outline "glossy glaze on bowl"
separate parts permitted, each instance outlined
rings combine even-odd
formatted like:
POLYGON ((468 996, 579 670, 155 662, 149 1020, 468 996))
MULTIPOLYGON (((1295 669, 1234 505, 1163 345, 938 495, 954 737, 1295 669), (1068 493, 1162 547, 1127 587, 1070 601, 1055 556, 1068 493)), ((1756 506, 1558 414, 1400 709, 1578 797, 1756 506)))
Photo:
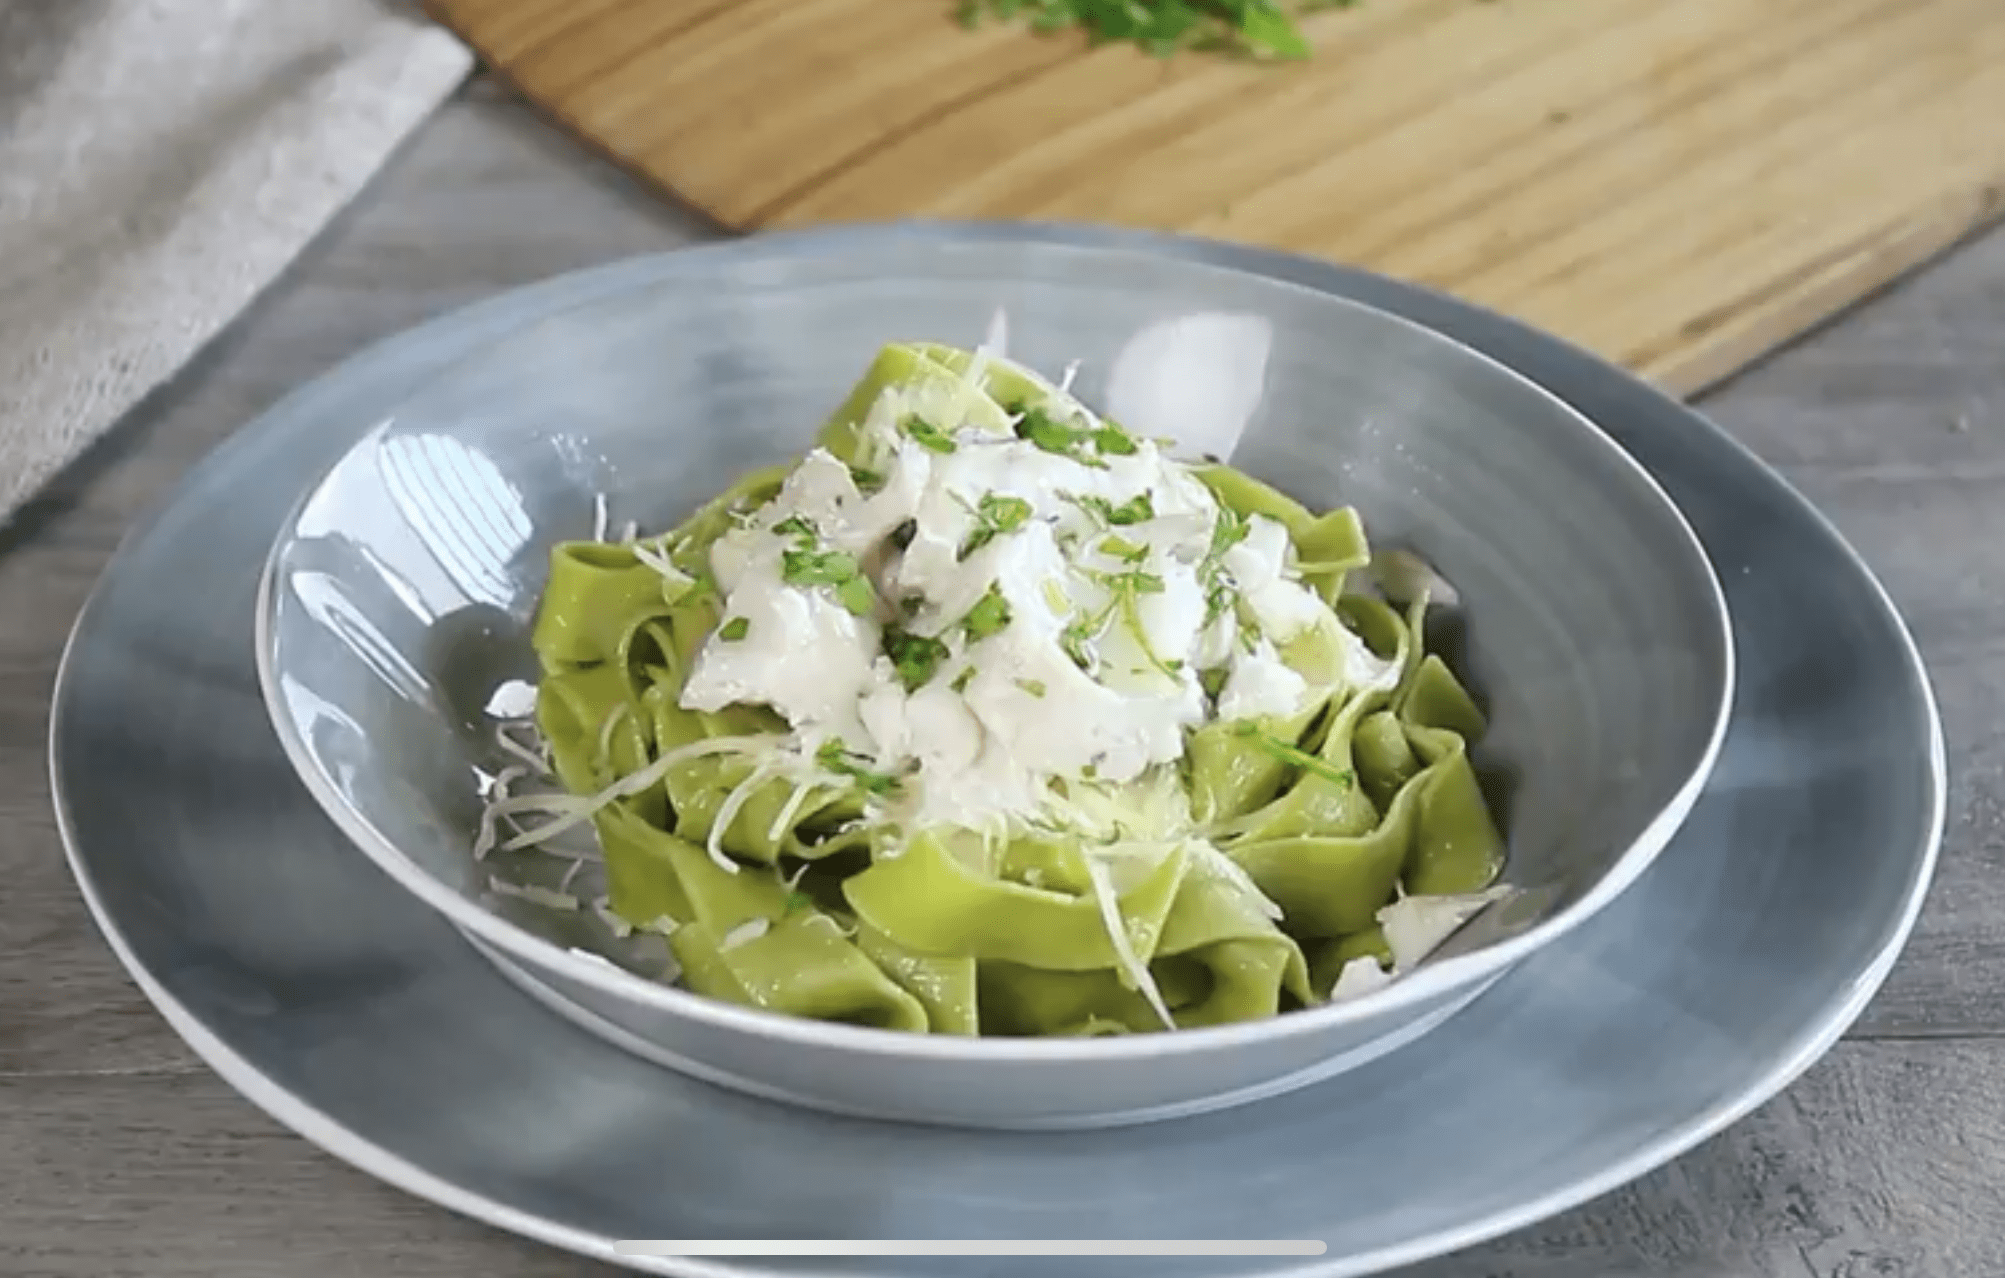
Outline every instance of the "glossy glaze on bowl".
POLYGON ((367 433, 307 497, 275 546, 260 607, 260 672, 279 737, 322 806, 383 868, 578 1018, 660 1058, 740 1087, 845 1112, 987 1126, 1071 1126, 1136 1120, 1241 1100, 1352 1065, 1461 1005, 1511 965, 1603 907, 1647 865, 1687 813, 1717 753, 1733 683, 1724 599, 1693 534, 1655 483, 1596 428, 1540 388, 1445 338, 1384 313, 1274 280, 1151 255, 1028 243, 914 241, 889 232, 855 238, 839 258, 756 242, 682 254, 683 270, 618 295, 545 318, 455 365, 367 433), (1371 998, 1254 1024, 1109 1040, 960 1040, 790 1020, 696 998, 567 952, 610 943, 589 919, 493 898, 469 851, 479 808, 474 769, 496 766, 484 712, 498 686, 535 675, 526 637, 551 541, 590 534, 601 494, 613 521, 663 526, 749 467, 795 456, 882 342, 917 337, 973 345, 1002 308, 1013 356, 1047 370, 1081 359, 1078 386, 1143 431, 1180 434, 1315 506, 1355 502, 1376 545, 1412 547, 1437 565, 1460 596, 1447 618, 1493 726, 1477 756, 1506 819, 1517 900, 1487 915, 1420 971, 1371 998), (1162 414, 1201 402, 1195 421, 1162 414))

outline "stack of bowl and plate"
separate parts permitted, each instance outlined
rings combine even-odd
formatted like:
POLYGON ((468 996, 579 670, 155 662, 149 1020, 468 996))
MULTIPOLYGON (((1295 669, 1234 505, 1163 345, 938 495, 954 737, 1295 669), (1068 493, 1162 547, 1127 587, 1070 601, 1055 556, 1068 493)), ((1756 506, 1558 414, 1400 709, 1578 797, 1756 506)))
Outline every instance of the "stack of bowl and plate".
MULTIPOLYGON (((984 1239, 1241 1239, 1315 1244, 1145 1262, 1208 1276, 1365 1274, 1473 1244, 1610 1190, 1689 1148, 1785 1086, 1856 1018, 1904 942, 1930 875, 1943 812, 1940 735, 1926 680, 1902 622, 1859 560, 1804 501, 1717 428, 1613 367, 1500 316, 1385 278, 1253 249, 1124 231, 966 224, 860 227, 776 235, 613 264, 504 295, 391 339, 297 392, 218 450, 128 539, 78 623, 59 683, 51 750, 59 812, 75 871, 100 925, 138 983, 197 1051, 247 1096, 314 1141, 409 1191, 557 1246, 667 1274, 805 1273, 798 1255, 713 1261, 619 1247, 632 1240, 984 1239), (1079 364, 1075 389, 1089 404, 1143 362, 1167 432, 1318 508, 1355 504, 1375 542, 1413 548, 1444 577, 1490 724, 1476 761, 1498 785, 1510 891, 1416 969, 1366 996, 1248 1023, 1154 1034, 1046 1039, 922 1035, 792 1018, 704 998, 607 961, 622 939, 600 916, 493 890, 494 864, 475 856, 483 781, 506 763, 495 733, 538 670, 529 639, 553 544, 626 521, 666 528, 747 469, 796 456, 882 344, 982 341, 1002 316, 1012 358, 1037 369, 1079 364)), ((813 1273, 1025 1273, 1034 1262, 823 1254, 813 1273)), ((1138 1262, 1103 1256, 1070 1269, 1125 1274, 1138 1262)))

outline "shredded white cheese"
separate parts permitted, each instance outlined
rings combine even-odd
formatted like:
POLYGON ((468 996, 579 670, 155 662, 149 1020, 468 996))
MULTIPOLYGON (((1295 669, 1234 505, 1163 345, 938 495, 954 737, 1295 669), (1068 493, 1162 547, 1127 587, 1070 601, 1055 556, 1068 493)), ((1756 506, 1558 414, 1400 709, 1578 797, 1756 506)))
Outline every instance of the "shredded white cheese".
POLYGON ((1087 873, 1120 968, 1147 1001, 1167 1029, 1176 1029, 1174 1019, 1148 969, 1135 952, 1123 918, 1107 866, 1097 857, 1088 854, 1086 858, 1087 873))
POLYGON ((1393 957, 1395 975, 1409 972, 1442 944, 1465 923, 1490 904, 1512 895, 1515 889, 1505 885, 1498 885, 1477 893, 1450 895, 1405 895, 1377 911, 1377 918, 1393 957))
POLYGON ((490 875, 488 882, 490 889, 497 894, 560 910, 575 911, 581 908, 580 900, 570 894, 533 885, 517 884, 490 875))
POLYGON ((1394 977, 1382 968, 1377 957, 1367 955, 1348 960, 1342 968, 1329 996, 1330 1003, 1345 1001, 1371 993, 1391 983, 1394 977))
POLYGON ((766 935, 770 929, 770 921, 762 917, 750 919, 730 929, 719 939, 717 947, 720 953, 729 951, 766 935))

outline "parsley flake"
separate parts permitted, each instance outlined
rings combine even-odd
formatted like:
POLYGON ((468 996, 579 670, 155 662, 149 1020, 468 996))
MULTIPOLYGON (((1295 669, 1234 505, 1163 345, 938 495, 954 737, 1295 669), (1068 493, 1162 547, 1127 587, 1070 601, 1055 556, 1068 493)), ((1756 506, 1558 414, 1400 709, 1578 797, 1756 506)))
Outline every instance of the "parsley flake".
POLYGON ((957 451, 957 445, 949 433, 923 418, 914 415, 906 418, 902 424, 902 430, 916 442, 930 451, 941 454, 950 454, 957 451))
POLYGON ((718 633, 724 641, 735 642, 743 640, 749 632, 749 619, 742 617, 734 617, 723 624, 718 633))
POLYGON ((1138 447, 1125 432, 1110 424, 1094 426, 1063 421, 1046 410, 1018 402, 1007 409, 1016 419, 1015 434, 1043 451, 1066 457, 1082 465, 1104 469, 1107 465, 1094 451, 1123 455, 1133 454, 1138 447))
POLYGON ((1012 615, 1007 601, 996 585, 991 585, 986 593, 969 611, 962 623, 970 642, 979 642, 1003 630, 1011 623, 1012 615))
POLYGON ((992 493, 982 495, 974 511, 978 524, 959 551, 959 559, 965 560, 999 535, 1014 532, 1029 520, 1033 512, 1030 503, 1022 498, 992 493))
POLYGON ((841 583, 836 589, 836 598, 849 612, 858 617, 865 618, 872 616, 876 611, 877 598, 874 588, 868 578, 859 574, 841 583))
POLYGON ((877 602, 876 593, 868 578, 863 575, 854 556, 841 550, 818 551, 802 548, 784 551, 782 557, 782 579, 785 584, 802 588, 829 586, 842 606, 856 616, 867 617, 874 613, 877 602))
POLYGON ((838 586, 856 577, 860 571, 854 555, 838 550, 822 551, 795 549, 784 552, 782 558, 782 579, 786 584, 798 587, 838 586))
POLYGON ((894 774, 872 770, 859 763, 840 738, 832 737, 822 743, 816 753, 816 762, 824 771, 849 779, 870 794, 882 796, 896 793, 903 787, 900 779, 894 774))
POLYGON ((935 637, 915 634, 895 626, 886 628, 883 640, 883 650, 893 663, 901 683, 909 693, 929 682, 937 672, 939 666, 950 655, 947 645, 935 637))
POLYGON ((800 540, 804 548, 812 548, 819 536, 817 529, 809 521, 798 513, 774 524, 771 530, 775 534, 792 536, 800 540))

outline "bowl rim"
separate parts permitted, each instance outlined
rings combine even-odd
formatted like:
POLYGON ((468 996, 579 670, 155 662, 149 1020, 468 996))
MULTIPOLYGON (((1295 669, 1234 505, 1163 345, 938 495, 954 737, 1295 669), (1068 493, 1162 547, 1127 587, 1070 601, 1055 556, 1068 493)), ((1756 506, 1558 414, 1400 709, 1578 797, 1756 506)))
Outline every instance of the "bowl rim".
POLYGON ((1548 387, 1438 329, 1357 299, 1215 261, 1168 257, 1154 246, 1079 242, 1053 236, 1060 224, 979 224, 980 239, 943 238, 926 222, 869 222, 762 234, 643 255, 680 266, 611 292, 535 314, 419 382, 402 399, 409 402, 484 357, 489 350, 559 317, 606 308, 715 268, 788 257, 829 258, 850 250, 900 244, 1000 244, 1086 256, 1135 258, 1258 281, 1261 285, 1302 293, 1451 351, 1513 393, 1543 401, 1625 469, 1686 549, 1684 560, 1704 584, 1719 676, 1706 743, 1682 782, 1589 890, 1565 907, 1509 938, 1427 964, 1363 996, 1250 1021, 1146 1033, 1087 1037, 991 1037, 921 1034, 796 1017, 709 998, 582 955, 525 928, 446 884, 405 853, 342 796, 316 762, 285 707, 275 655, 278 580, 302 512, 363 443, 395 414, 361 432, 309 483, 284 516, 261 570, 254 610, 254 662, 267 717, 295 774, 339 831, 394 881, 453 924, 534 970, 545 969, 606 996, 703 1023, 710 1029, 864 1057, 883 1055, 955 1061, 1081 1063, 1186 1056, 1315 1034, 1408 1011, 1499 974, 1581 925, 1627 890, 1661 853, 1692 811, 1716 767, 1732 717, 1739 673, 1731 617, 1717 570, 1685 514, 1649 471, 1600 425, 1548 387))

